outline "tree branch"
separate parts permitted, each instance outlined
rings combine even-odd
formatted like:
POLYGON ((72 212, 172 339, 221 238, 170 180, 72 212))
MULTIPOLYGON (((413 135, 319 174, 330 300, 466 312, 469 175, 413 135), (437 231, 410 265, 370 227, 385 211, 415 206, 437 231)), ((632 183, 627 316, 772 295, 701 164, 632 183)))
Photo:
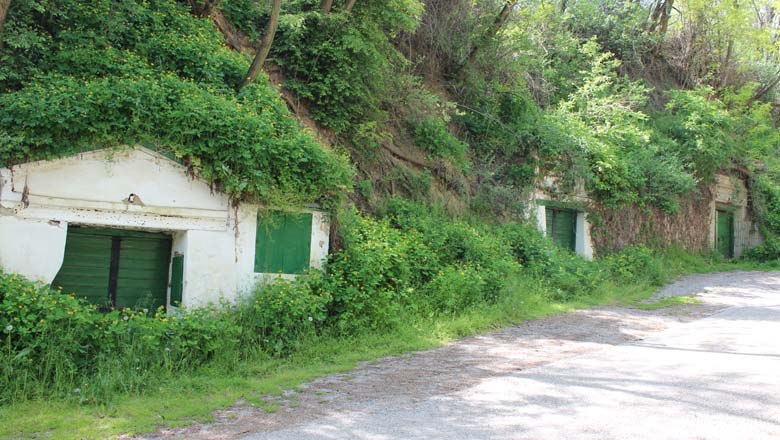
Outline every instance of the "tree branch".
POLYGON ((254 82, 259 74, 266 60, 273 42, 278 25, 282 0, 273 0, 270 16, 265 29, 264 34, 261 39, 260 44, 252 63, 239 89, 239 90, 254 82))

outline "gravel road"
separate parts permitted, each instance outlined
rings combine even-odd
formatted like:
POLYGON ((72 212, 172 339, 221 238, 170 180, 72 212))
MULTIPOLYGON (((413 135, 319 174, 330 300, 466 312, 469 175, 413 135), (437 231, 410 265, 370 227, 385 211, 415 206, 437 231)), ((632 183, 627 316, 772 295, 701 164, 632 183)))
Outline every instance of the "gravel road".
POLYGON ((529 322, 483 336, 462 340, 438 349, 367 363, 351 372, 315 380, 298 392, 286 395, 279 412, 269 414, 241 405, 216 413, 216 423, 161 430, 150 438, 267 439, 638 439, 780 439, 780 272, 730 272, 686 277, 658 292, 657 297, 684 295, 697 296, 703 303, 648 311, 615 307, 601 307, 529 322))

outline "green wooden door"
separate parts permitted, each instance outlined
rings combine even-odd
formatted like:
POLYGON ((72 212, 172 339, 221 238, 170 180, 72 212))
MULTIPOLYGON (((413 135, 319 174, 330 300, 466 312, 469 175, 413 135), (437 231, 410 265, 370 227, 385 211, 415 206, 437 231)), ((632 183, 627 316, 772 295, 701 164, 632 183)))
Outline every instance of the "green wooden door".
POLYGON ((119 307, 133 307, 153 309, 166 304, 166 298, 171 247, 171 238, 165 234, 69 226, 67 235, 63 265, 51 285, 87 298, 91 302, 102 306, 119 307))
POLYGON ((546 207, 546 222, 547 236, 551 238, 556 245, 574 251, 576 246, 576 218, 577 212, 574 210, 550 207, 546 207))
POLYGON ((733 258, 734 254, 734 216, 733 212, 718 210, 717 213, 716 241, 717 251, 727 258, 733 258))
POLYGON ((277 273, 294 274, 301 273, 309 268, 312 225, 312 213, 292 213, 270 212, 258 217, 256 236, 255 259, 255 273, 277 273))

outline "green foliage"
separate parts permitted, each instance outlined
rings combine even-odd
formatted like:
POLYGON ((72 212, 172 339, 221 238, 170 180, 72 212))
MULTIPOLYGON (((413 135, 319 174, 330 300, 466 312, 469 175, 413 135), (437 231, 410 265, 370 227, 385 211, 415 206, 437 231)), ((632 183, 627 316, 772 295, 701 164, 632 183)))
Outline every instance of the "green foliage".
POLYGON ((350 137, 354 126, 369 121, 384 121, 386 117, 381 107, 384 97, 388 96, 393 76, 396 71, 394 65, 404 65, 404 60, 394 50, 375 23, 357 21, 341 15, 324 16, 312 15, 306 19, 301 27, 281 29, 273 48, 273 53, 287 76, 285 87, 313 103, 312 115, 319 121, 336 132, 350 137))
POLYGON ((258 286, 253 294, 238 311, 238 323, 244 332, 244 341, 247 347, 264 347, 267 351, 277 354, 287 354, 315 335, 317 327, 326 320, 326 306, 332 299, 322 290, 315 287, 318 283, 318 275, 314 274, 312 279, 291 281, 278 279, 268 284, 258 286))
POLYGON ((672 117, 668 119, 661 119, 662 128, 670 138, 676 141, 677 153, 690 171, 705 179, 711 178, 717 169, 727 164, 729 160, 733 158, 733 140, 731 136, 731 118, 720 100, 710 98, 712 90, 704 88, 691 91, 675 90, 669 92, 669 101, 666 107, 666 112, 672 117))
POLYGON ((404 305, 408 304, 415 287, 430 279, 438 263, 436 255, 413 234, 401 232, 391 227, 387 221, 375 221, 361 216, 354 211, 343 215, 345 250, 331 256, 327 265, 327 276, 321 287, 329 292, 333 299, 329 307, 330 314, 341 331, 352 332, 365 328, 376 329, 386 329, 400 324, 404 305))
POLYGON ((653 251, 643 246, 625 248, 616 254, 607 256, 604 260, 605 264, 609 266, 613 274, 616 278, 626 282, 639 278, 643 278, 648 280, 654 285, 661 285, 665 280, 665 269, 660 263, 653 251))
POLYGON ((575 35, 582 39, 595 38, 606 52, 612 53, 625 62, 642 63, 642 57, 655 48, 659 40, 658 36, 646 31, 648 12, 637 2, 629 2, 617 0, 597 0, 593 1, 569 1, 564 21, 575 35))
POLYGON ((452 134, 449 131, 445 121, 437 118, 426 118, 411 123, 416 145, 421 149, 435 156, 450 158, 457 162, 463 162, 467 151, 468 146, 452 134))
POLYGON ((65 77, 52 77, 30 84, 22 91, 0 95, 0 106, 5 110, 0 120, 0 132, 11 138, 0 150, 0 162, 17 163, 32 157, 51 158, 98 147, 139 143, 147 144, 171 153, 199 175, 235 197, 266 197, 270 194, 281 193, 294 200, 313 200, 323 196, 337 194, 347 186, 351 176, 345 160, 322 149, 309 133, 302 131, 275 94, 264 84, 245 88, 238 97, 222 96, 170 75, 152 79, 106 79, 83 81, 65 77))
POLYGON ((609 54, 600 53, 597 45, 590 41, 580 49, 590 61, 590 70, 585 72, 583 82, 571 95, 548 114, 540 135, 544 157, 553 162, 553 173, 585 181, 590 191, 605 205, 616 208, 624 204, 633 204, 657 206, 668 212, 676 212, 678 197, 690 192, 696 185, 691 170, 680 156, 681 148, 675 141, 654 130, 647 122, 648 117, 641 109, 646 100, 647 88, 618 76, 616 70, 621 64, 609 54), (570 161, 559 161, 560 156, 569 157, 570 161))
POLYGON ((780 237, 774 235, 770 235, 765 242, 758 246, 748 250, 744 254, 744 258, 751 260, 762 262, 766 262, 776 260, 780 260, 780 237))
POLYGON ((456 314, 480 304, 494 300, 498 292, 490 291, 488 281, 485 273, 472 266, 459 267, 453 266, 446 266, 424 287, 424 297, 427 302, 426 306, 435 313, 448 314, 456 314))
POLYGON ((115 394, 142 390, 172 374, 191 371, 207 364, 224 362, 239 355, 240 328, 231 318, 226 307, 197 309, 182 315, 167 316, 164 311, 120 310, 100 314, 94 306, 71 295, 29 282, 18 276, 0 273, 0 403, 49 396, 66 397, 89 403, 105 401, 115 394))

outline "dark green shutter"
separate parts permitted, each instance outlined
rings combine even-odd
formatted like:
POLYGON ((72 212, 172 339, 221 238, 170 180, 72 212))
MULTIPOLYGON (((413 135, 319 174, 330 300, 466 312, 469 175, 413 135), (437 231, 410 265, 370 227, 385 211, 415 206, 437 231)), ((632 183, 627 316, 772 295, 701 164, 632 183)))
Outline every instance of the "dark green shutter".
POLYGON ((94 229, 69 227, 67 233, 63 263, 52 283, 54 287, 60 287, 68 293, 75 293, 87 299, 92 303, 102 306, 109 305, 109 278, 112 247, 112 236, 99 233, 94 229))
POLYGON ((716 246, 719 252, 726 258, 733 258, 734 252, 734 239, 734 216, 733 212, 717 210, 716 240, 716 246))
POLYGON ((108 229, 87 228, 70 225, 67 236, 63 264, 52 284, 70 293, 85 297, 91 302, 100 305, 111 305, 117 307, 136 307, 153 309, 165 304, 166 297, 171 244, 171 238, 165 234, 108 229))
POLYGON ((574 251, 576 247, 576 220, 577 212, 573 210, 550 207, 546 207, 545 214, 546 218, 547 236, 551 238, 556 245, 574 251))
POLYGON ((183 296, 183 270, 184 256, 180 254, 173 255, 171 266, 171 276, 170 303, 173 305, 177 305, 181 304, 183 296))
POLYGON ((309 268, 311 233, 312 229, 312 213, 290 213, 272 212, 258 215, 255 254, 255 272, 262 273, 278 273, 295 274, 303 272, 309 268))
POLYGON ((171 251, 171 237, 162 234, 144 233, 134 233, 129 236, 125 233, 120 236, 121 243, 117 283, 116 305, 118 308, 129 307, 147 308, 152 310, 165 304, 168 282, 168 273, 171 251))

